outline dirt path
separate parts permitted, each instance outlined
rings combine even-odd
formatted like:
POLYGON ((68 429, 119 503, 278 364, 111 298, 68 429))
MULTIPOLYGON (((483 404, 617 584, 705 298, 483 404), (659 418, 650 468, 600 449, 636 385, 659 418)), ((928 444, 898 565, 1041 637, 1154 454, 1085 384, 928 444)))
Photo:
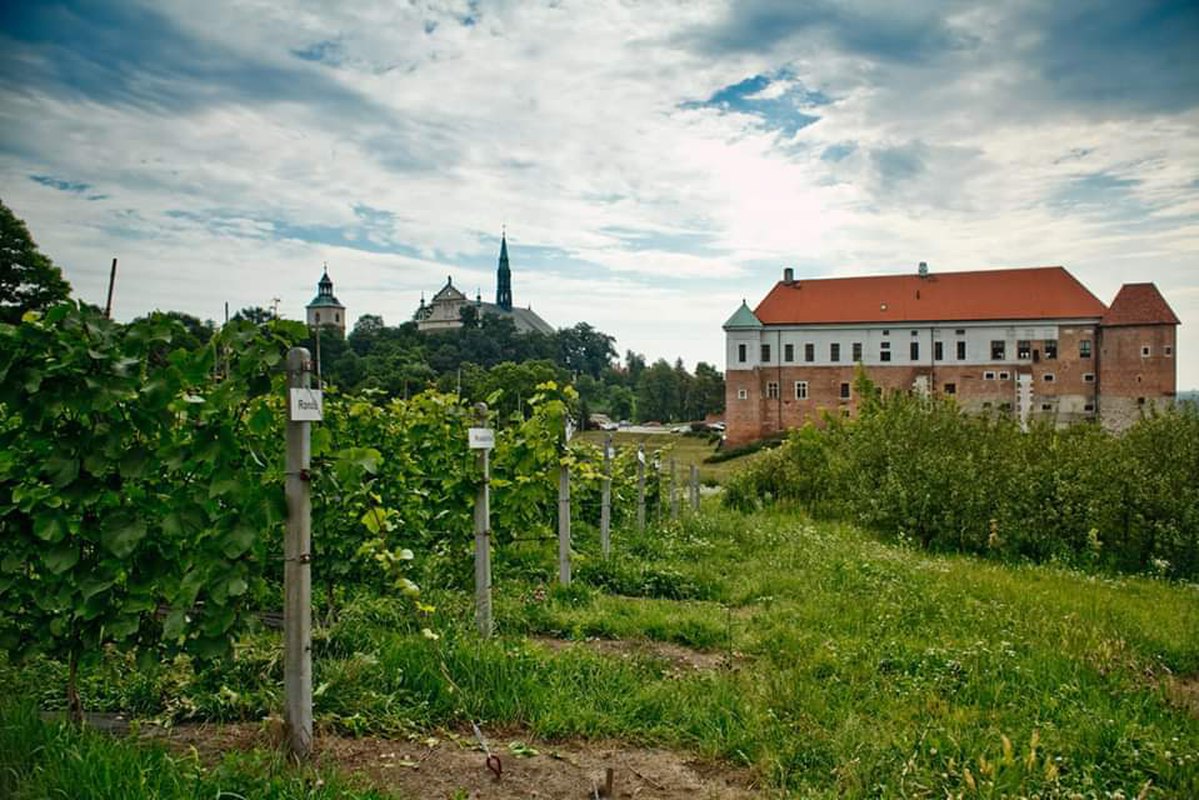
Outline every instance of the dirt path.
POLYGON ((679 671, 708 671, 734 666, 743 659, 741 653, 733 652, 731 664, 728 654, 721 652, 706 652, 670 643, 646 640, 587 639, 579 642, 543 636, 530 636, 529 641, 554 651, 575 647, 580 647, 606 654, 624 657, 635 656, 650 656, 668 661, 679 671))
MULTIPOLYGON (((659 748, 637 748, 614 742, 577 742, 550 744, 532 741, 518 731, 490 732, 491 749, 500 757, 501 775, 498 779, 487 769, 485 757, 469 734, 453 732, 417 741, 318 735, 316 745, 319 762, 377 788, 392 791, 405 798, 479 799, 512 800, 519 798, 593 798, 604 784, 607 768, 613 769, 613 798, 645 798, 655 800, 736 800, 759 797, 749 773, 659 748)), ((164 736, 171 747, 196 748, 203 760, 213 762, 229 751, 277 747, 277 734, 258 724, 222 725, 180 725, 164 736)))

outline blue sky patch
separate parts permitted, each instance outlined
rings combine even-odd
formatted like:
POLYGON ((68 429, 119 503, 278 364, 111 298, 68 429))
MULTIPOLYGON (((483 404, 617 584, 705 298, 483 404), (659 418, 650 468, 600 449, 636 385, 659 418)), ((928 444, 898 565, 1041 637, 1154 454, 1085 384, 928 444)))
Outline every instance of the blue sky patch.
POLYGON ((787 137, 792 137, 800 130, 817 121, 820 117, 808 111, 833 102, 822 92, 809 90, 796 80, 788 69, 784 68, 770 75, 758 74, 719 89, 705 101, 690 101, 680 104, 683 109, 713 109, 723 113, 740 113, 759 117, 763 127, 780 132, 787 137), (784 82, 775 93, 764 94, 773 84, 784 82))
MULTIPOLYGON (((70 193, 81 194, 92 188, 90 184, 65 180, 51 176, 34 174, 36 175, 29 175, 30 180, 53 189, 70 193)), ((104 196, 97 196, 89 199, 99 199, 104 196)))

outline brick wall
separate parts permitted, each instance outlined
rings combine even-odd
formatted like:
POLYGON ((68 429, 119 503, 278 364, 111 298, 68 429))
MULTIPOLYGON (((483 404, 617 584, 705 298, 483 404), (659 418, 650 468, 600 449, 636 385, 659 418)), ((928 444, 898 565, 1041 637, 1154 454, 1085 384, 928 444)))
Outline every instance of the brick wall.
POLYGON ((1132 424, 1152 407, 1160 407, 1172 401, 1176 393, 1176 331, 1174 325, 1104 327, 1101 334, 1100 361, 1100 418, 1105 427, 1114 430, 1123 430, 1132 424), (1148 355, 1142 354, 1147 346, 1148 355))

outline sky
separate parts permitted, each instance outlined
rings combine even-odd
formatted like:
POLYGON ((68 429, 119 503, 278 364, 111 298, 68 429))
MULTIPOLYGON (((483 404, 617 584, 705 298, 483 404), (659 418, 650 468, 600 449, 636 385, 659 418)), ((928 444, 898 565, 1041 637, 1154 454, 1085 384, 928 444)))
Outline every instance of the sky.
POLYGON ((159 308, 219 320, 225 307, 278 306, 281 315, 301 319, 325 264, 351 320, 369 312, 397 325, 446 282, 493 301, 500 232, 507 226, 515 301, 560 328, 584 321, 615 336, 618 350, 725 366, 721 325, 745 298, 755 306, 789 265, 799 278, 913 272, 921 260, 934 272, 1062 264, 1107 304, 1123 282, 1154 281, 1182 320, 1177 348, 1179 389, 1199 388, 1199 80, 1199 6, 1193 2, 927 2, 855 1, 407 0, 186 0, 0 4, 0 198, 22 218, 83 299, 103 305, 111 258, 120 258, 113 315, 125 320, 159 308))

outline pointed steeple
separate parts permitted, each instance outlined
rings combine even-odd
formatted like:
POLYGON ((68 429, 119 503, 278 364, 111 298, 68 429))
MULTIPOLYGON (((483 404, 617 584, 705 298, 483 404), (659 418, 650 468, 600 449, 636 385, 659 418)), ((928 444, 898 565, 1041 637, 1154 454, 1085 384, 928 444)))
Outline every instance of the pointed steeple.
POLYGON ((506 242, 506 228, 502 231, 501 248, 499 258, 497 276, 496 305, 503 311, 510 312, 512 307, 511 273, 506 242))

